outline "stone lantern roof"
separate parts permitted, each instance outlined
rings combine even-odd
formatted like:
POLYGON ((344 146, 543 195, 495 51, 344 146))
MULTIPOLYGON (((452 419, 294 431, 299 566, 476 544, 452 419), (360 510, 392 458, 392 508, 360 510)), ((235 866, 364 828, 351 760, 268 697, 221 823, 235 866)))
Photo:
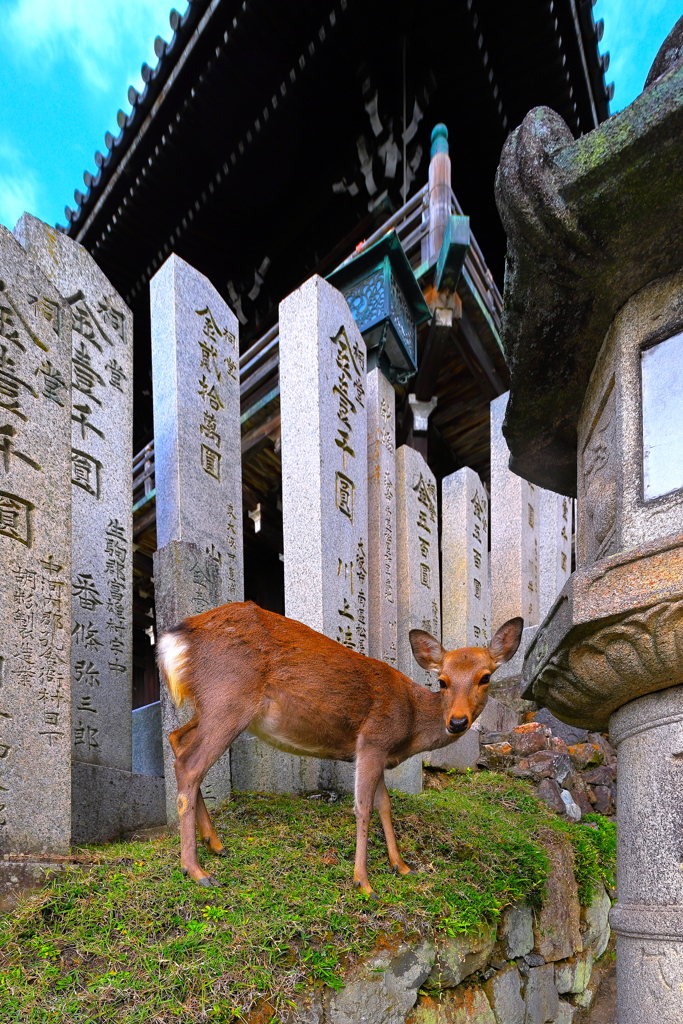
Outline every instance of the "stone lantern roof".
POLYGON ((647 80, 644 92, 628 107, 576 141, 562 118, 547 106, 532 109, 505 143, 496 179, 496 202, 508 237, 502 339, 511 376, 511 392, 503 431, 511 453, 510 468, 531 482, 567 495, 576 495, 577 423, 590 377, 607 330, 619 308, 641 288, 683 266, 683 47, 683 17, 662 45, 647 80))

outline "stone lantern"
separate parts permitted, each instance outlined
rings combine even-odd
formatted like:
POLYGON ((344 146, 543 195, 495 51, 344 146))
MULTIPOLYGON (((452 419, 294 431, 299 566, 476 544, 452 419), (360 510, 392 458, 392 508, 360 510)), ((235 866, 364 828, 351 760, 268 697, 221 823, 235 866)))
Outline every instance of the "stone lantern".
POLYGON ((419 325, 429 318, 430 314, 412 269, 396 232, 392 232, 334 271, 326 279, 343 294, 367 345, 369 370, 380 364, 389 379, 405 382, 417 372, 417 333, 419 325))
POLYGON ((504 432, 511 452, 510 468, 531 482, 578 498, 577 567, 535 636, 524 663, 525 694, 570 724, 609 732, 619 751, 618 828, 618 901, 610 916, 617 938, 618 1024, 682 1024, 683 1010, 683 18, 660 49, 640 98, 577 141, 559 116, 547 108, 533 109, 504 145, 495 192, 508 239, 503 339, 513 381, 504 432))

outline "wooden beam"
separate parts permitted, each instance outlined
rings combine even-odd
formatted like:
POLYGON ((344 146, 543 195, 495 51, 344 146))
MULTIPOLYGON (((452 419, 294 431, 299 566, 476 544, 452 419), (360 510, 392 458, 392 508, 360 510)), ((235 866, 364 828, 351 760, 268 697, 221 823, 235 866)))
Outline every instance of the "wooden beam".
POLYGON ((255 449, 259 451, 268 440, 274 440, 279 436, 281 425, 281 417, 279 412, 243 436, 241 443, 241 447, 242 457, 244 458, 248 455, 252 456, 256 453, 255 449))
POLYGON ((494 398, 504 393, 508 388, 495 367, 478 336, 474 327, 465 310, 463 309, 461 318, 456 322, 458 339, 463 357, 471 369, 473 362, 478 369, 473 370, 478 381, 485 380, 485 394, 486 386, 490 393, 490 398, 494 398))

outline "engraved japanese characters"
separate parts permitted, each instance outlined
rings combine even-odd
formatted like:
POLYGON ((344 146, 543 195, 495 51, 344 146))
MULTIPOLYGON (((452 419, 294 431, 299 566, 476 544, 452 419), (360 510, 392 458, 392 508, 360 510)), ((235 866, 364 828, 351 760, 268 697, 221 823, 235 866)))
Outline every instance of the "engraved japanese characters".
POLYGON ((0 226, 0 619, 2 626, 0 641, 0 847, 25 851, 68 852, 71 837, 70 700, 69 672, 71 644, 69 607, 71 503, 71 380, 70 367, 71 313, 68 305, 32 262, 12 235, 0 226))
MULTIPOLYGON (((132 503, 131 484, 133 392, 133 326, 131 312, 83 246, 25 213, 13 232, 30 255, 70 304, 72 317, 71 348, 71 426, 72 542, 71 615, 72 759, 108 768, 131 771, 132 609, 132 503)), ((54 400, 62 391, 54 377, 44 374, 54 400)), ((90 793, 72 794, 76 803, 92 798, 90 793)))

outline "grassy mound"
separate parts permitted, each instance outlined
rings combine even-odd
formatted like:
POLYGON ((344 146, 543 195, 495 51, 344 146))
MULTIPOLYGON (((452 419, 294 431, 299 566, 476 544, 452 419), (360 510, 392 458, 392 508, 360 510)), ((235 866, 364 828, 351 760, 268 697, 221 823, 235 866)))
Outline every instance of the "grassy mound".
POLYGON ((34 1024, 230 1021, 244 1019, 272 1019, 268 1007, 283 1007, 298 987, 316 981, 339 987, 343 970, 377 944, 404 937, 465 931, 497 916, 507 904, 521 898, 541 903, 548 862, 538 836, 548 832, 569 836, 574 845, 581 893, 587 899, 593 877, 610 881, 615 851, 614 825, 597 816, 590 827, 570 825, 551 815, 526 783, 491 773, 452 776, 416 797, 393 795, 394 820, 403 857, 420 869, 418 875, 398 879, 390 873, 380 826, 374 815, 369 848, 370 879, 381 898, 378 903, 359 895, 352 886, 355 825, 350 798, 328 804, 318 799, 245 795, 236 797, 216 818, 217 830, 230 854, 223 860, 201 853, 202 862, 223 884, 221 889, 201 889, 180 875, 178 836, 89 848, 97 862, 86 869, 71 866, 0 921, 0 1021, 34 1024))

